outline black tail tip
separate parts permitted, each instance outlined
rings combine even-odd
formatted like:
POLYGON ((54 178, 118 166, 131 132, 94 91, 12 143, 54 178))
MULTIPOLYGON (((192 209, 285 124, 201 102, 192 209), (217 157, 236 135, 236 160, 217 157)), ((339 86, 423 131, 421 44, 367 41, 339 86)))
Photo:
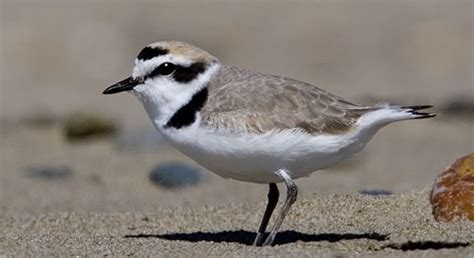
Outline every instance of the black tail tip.
POLYGON ((435 117, 438 115, 433 113, 417 112, 412 112, 412 114, 416 115, 416 117, 412 119, 422 119, 435 117))
POLYGON ((429 109, 427 108, 432 108, 435 106, 429 105, 416 105, 412 106, 404 106, 401 108, 406 109, 410 109, 414 111, 418 110, 429 109))
POLYGON ((417 105, 413 106, 405 106, 401 108, 405 109, 412 114, 416 116, 414 119, 420 119, 431 118, 437 116, 437 114, 436 113, 418 112, 418 110, 421 110, 430 108, 434 107, 431 105, 417 105))

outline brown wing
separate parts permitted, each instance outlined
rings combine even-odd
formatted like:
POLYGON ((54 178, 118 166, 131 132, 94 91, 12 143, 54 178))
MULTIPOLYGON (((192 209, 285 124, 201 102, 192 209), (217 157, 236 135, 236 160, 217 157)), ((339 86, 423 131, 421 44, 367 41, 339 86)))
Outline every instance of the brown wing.
POLYGON ((341 98, 307 83, 288 78, 257 73, 234 67, 223 66, 216 76, 212 79, 209 85, 209 96, 208 101, 201 112, 204 124, 218 128, 225 128, 238 132, 246 132, 263 133, 275 129, 287 129, 300 128, 311 134, 332 133, 341 133, 348 130, 362 114, 372 109, 370 107, 362 106, 348 102, 341 98))

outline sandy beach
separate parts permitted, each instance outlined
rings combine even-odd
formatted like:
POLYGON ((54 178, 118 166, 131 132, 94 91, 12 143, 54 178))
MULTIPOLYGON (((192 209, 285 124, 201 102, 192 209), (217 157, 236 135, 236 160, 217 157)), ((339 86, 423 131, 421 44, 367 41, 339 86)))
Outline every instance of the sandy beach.
POLYGON ((58 212, 39 214, 3 215, 0 220, 1 239, 0 246, 1 254, 18 256, 33 255, 66 255, 159 256, 267 256, 300 256, 342 257, 360 255, 367 257, 474 257, 474 224, 463 222, 447 224, 440 224, 434 221, 431 215, 427 189, 386 197, 373 197, 354 194, 311 195, 300 199, 290 214, 281 232, 276 238, 275 247, 252 247, 255 226, 259 221, 264 203, 238 204, 230 204, 223 206, 206 206, 198 208, 158 209, 148 212, 103 213, 91 212, 58 212))
MULTIPOLYGON (((472 48, 473 44, 472 1, 323 1, 290 3, 282 1, 271 5, 265 1, 225 3, 210 1, 199 3, 152 2, 148 1, 113 2, 47 1, 39 2, 1 1, 1 17, 0 166, 0 256, 189 256, 399 257, 474 257, 474 223, 465 221, 438 223, 432 217, 429 193, 437 175, 458 158, 474 151, 474 101, 472 48), (128 94, 105 96, 100 93, 108 86, 128 76, 135 56, 143 46, 151 42, 165 39, 177 39, 191 42, 215 54, 222 62, 269 73, 288 76, 312 83, 355 102, 366 103, 389 101, 406 105, 432 104, 440 115, 435 119, 400 122, 382 129, 359 155, 339 165, 297 180, 300 196, 285 221, 273 247, 251 247, 252 242, 264 210, 268 186, 223 179, 200 167, 155 135, 152 126, 138 101, 128 94), (79 111, 112 120, 118 134, 98 138, 71 140, 66 135, 67 121, 79 111), (193 186, 169 189, 153 182, 150 176, 155 167, 166 162, 187 165, 199 172, 200 180, 193 186), (381 196, 360 194, 364 191, 380 191, 389 194, 381 196)), ((280 185, 281 198, 285 197, 285 189, 280 185)))

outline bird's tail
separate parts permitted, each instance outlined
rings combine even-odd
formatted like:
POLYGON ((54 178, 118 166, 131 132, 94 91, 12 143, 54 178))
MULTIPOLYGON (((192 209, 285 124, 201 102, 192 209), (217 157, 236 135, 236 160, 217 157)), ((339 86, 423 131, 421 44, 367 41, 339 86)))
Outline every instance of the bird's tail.
POLYGON ((387 103, 381 103, 372 107, 372 111, 365 114, 360 118, 359 123, 362 124, 368 125, 368 127, 380 127, 393 122, 405 120, 418 119, 431 118, 437 115, 433 113, 419 111, 433 107, 430 105, 402 106, 396 105, 391 105, 387 103))
POLYGON ((422 110, 434 107, 431 105, 417 105, 413 106, 403 106, 399 108, 403 110, 404 111, 410 113, 414 116, 408 119, 422 119, 434 117, 438 114, 434 113, 422 112, 419 112, 419 110, 422 110))

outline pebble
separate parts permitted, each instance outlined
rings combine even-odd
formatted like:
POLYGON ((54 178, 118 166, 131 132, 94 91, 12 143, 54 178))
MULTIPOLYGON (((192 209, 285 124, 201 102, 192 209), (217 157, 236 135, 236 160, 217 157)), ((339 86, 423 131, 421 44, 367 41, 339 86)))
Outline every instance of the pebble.
POLYGON ((93 138, 99 137, 110 136, 115 135, 118 130, 118 126, 115 122, 110 119, 96 114, 88 113, 74 113, 66 118, 64 122, 63 131, 64 135, 68 140, 73 141, 83 140, 93 138))
POLYGON ((199 183, 201 179, 201 173, 198 169, 193 166, 177 162, 170 162, 168 163, 163 163, 156 166, 150 173, 149 178, 153 183, 165 188, 181 188, 195 185, 199 183))
POLYGON ((461 219, 466 218, 474 222, 474 153, 458 159, 446 170, 439 175, 432 189, 430 199, 432 206, 434 218, 438 221, 444 222, 448 222, 454 219, 461 219))
POLYGON ((474 100, 472 97, 464 96, 460 96, 452 99, 448 101, 442 106, 440 108, 440 113, 444 115, 449 118, 450 117, 459 117, 463 116, 467 118, 470 117, 471 121, 474 116, 474 100))
POLYGON ((71 168, 67 166, 63 165, 33 165, 26 168, 25 171, 26 176, 34 178, 42 179, 47 180, 57 180, 66 179, 72 176, 73 172, 71 168))
POLYGON ((384 196, 391 195, 394 193, 392 192, 387 190, 381 189, 363 189, 365 190, 360 190, 359 193, 363 195, 376 196, 384 196))

